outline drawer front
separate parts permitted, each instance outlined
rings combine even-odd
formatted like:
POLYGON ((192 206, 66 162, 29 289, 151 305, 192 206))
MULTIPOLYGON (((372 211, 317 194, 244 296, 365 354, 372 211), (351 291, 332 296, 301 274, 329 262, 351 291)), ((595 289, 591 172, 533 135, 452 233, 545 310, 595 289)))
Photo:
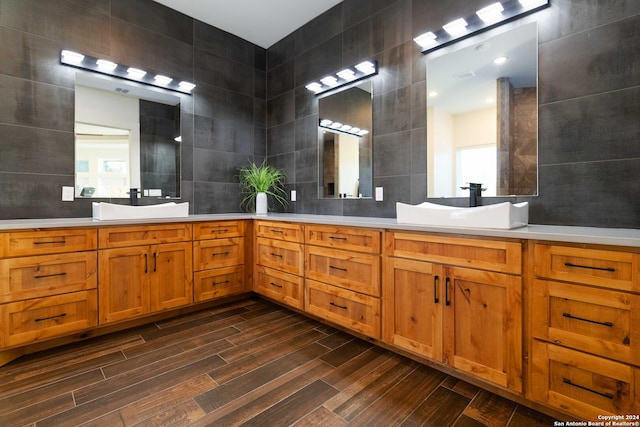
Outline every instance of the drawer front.
POLYGON ((246 292, 244 276, 244 266, 234 266, 198 272, 194 273, 194 301, 197 302, 210 300, 230 295, 246 292))
POLYGON ((434 262, 445 264, 513 274, 522 274, 522 246, 520 242, 509 242, 496 240, 474 239, 416 233, 394 232, 386 232, 385 255, 434 262))
POLYGON ((193 236, 194 240, 215 239, 221 238, 238 237, 244 236, 244 232, 245 222, 241 221, 217 221, 213 222, 193 223, 193 236))
POLYGON ((27 232, 13 232, 0 234, 0 257, 15 257, 19 256, 47 254, 82 251, 93 250, 97 248, 97 233, 96 229, 61 229, 57 230, 51 230, 27 232))
POLYGON ((304 275, 304 256, 303 245, 295 243, 263 238, 256 238, 256 250, 257 264, 292 274, 300 276, 304 275))
POLYGON ((241 236, 236 238, 231 238, 219 239, 196 241, 193 243, 194 247, 194 268, 196 271, 214 268, 226 267, 234 265, 244 264, 244 240, 241 236))
POLYGON ((365 293, 376 297, 380 296, 380 257, 376 255, 357 253, 319 247, 306 246, 306 277, 338 286, 357 292, 365 293))
POLYGON ((366 335, 378 339, 380 338, 381 323, 380 314, 381 307, 379 299, 359 293, 307 279, 306 283, 305 310, 310 313, 366 335))
POLYGON ((553 407, 572 414, 581 419, 598 421, 600 415, 614 415, 637 414, 640 407, 640 401, 638 380, 640 376, 637 369, 628 365, 547 343, 534 341, 531 349, 533 366, 532 385, 532 398, 553 407))
POLYGON ((303 298, 304 278, 286 273, 260 266, 256 266, 256 276, 254 288, 255 292, 280 302, 299 309, 304 309, 303 298))
POLYGON ((97 326, 97 290, 91 290, 28 300, 0 305, 0 312, 3 346, 11 346, 31 343, 53 337, 59 336, 97 326))
POLYGON ((358 229, 345 227, 315 226, 305 226, 305 239, 306 244, 316 245, 375 254, 379 254, 381 249, 381 231, 377 230, 358 229))
POLYGON ((627 291, 640 292, 640 255, 631 253, 614 251, 588 249, 556 245, 536 244, 534 251, 535 276, 627 291))
POLYGON ((96 251, 67 254, 47 255, 0 260, 0 302, 8 302, 31 298, 41 297, 95 288, 97 283, 97 255, 96 251))
POLYGON ((170 224, 168 225, 152 225, 125 227, 103 228, 99 229, 98 233, 99 245, 101 249, 153 244, 182 242, 191 240, 192 232, 191 224, 170 224))
POLYGON ((535 280, 533 293, 532 330, 534 337, 628 363, 640 365, 640 328, 631 325, 640 325, 640 297, 632 294, 589 287, 542 280, 535 280))
POLYGON ((256 228, 256 236, 293 242, 302 243, 304 240, 303 227, 299 224, 271 221, 257 221, 255 226, 256 228))

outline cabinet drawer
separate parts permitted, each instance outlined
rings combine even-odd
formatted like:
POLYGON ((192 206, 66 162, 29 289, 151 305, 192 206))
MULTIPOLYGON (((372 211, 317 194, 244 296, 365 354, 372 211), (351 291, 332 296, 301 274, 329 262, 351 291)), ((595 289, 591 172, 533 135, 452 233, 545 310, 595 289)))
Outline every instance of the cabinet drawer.
POLYGON ((96 290, 91 290, 34 299, 0 305, 0 317, 2 321, 0 327, 3 346, 11 346, 30 343, 86 329, 97 325, 97 301, 96 290))
POLYGON ((194 273, 194 301, 197 302, 209 300, 229 295, 241 293, 245 292, 244 270, 244 266, 234 266, 232 267, 220 268, 194 273))
POLYGON ((255 292, 266 296, 280 302, 296 308, 303 309, 303 278, 298 276, 293 275, 260 266, 256 266, 255 292))
POLYGON ((598 250, 556 245, 536 244, 534 249, 535 273, 538 277, 542 277, 591 285, 627 291, 640 292, 640 277, 637 277, 640 271, 640 255, 631 253, 605 250, 598 250))
POLYGON ((230 238, 196 241, 193 243, 194 247, 194 268, 196 271, 214 268, 225 267, 235 265, 244 264, 244 240, 241 236, 234 238, 230 238))
POLYGON ((300 224, 272 221, 256 221, 256 236, 301 243, 304 241, 303 228, 300 224))
POLYGON ((256 238, 256 248, 257 264, 300 276, 304 275, 304 252, 301 244, 270 239, 260 238, 256 238))
POLYGON ((307 279, 306 282, 305 311, 371 337, 379 339, 381 326, 380 313, 380 300, 370 296, 307 279))
POLYGON ((522 274, 522 248, 520 242, 511 242, 496 240, 464 238, 416 233, 392 232, 386 232, 385 255, 434 262, 445 264, 513 274, 522 274))
POLYGON ((640 329, 631 325, 640 325, 640 296, 614 291, 542 280, 535 280, 533 289, 532 330, 534 337, 628 363, 640 365, 640 329))
POLYGON ((27 232, 28 231, 3 233, 0 234, 0 257, 9 257, 83 251, 96 249, 97 245, 97 233, 96 229, 60 229, 58 230, 51 230, 27 232))
POLYGON ((220 238, 239 237, 244 235, 245 222, 241 221, 217 221, 213 222, 193 223, 193 240, 215 239, 220 238))
POLYGON ((305 235, 306 243, 314 245, 325 246, 340 249, 379 254, 381 249, 381 232, 377 230, 358 229, 345 227, 315 226, 305 226, 305 235))
POLYGON ((103 228, 99 229, 98 233, 99 245, 100 249, 107 248, 112 248, 153 244, 182 242, 191 240, 191 224, 170 224, 168 225, 150 225, 125 227, 103 228))
POLYGON ((8 302, 24 299, 48 296, 55 294, 72 292, 95 288, 97 283, 97 255, 95 251, 30 257, 14 258, 0 260, 0 302, 8 302))
POLYGON ((306 246, 306 277, 349 289, 353 291, 365 293, 374 296, 380 296, 380 257, 376 255, 350 252, 311 246, 306 246))
POLYGON ((551 344, 534 340, 531 349, 531 359, 533 367, 531 398, 563 411, 568 412, 584 420, 599 420, 598 416, 605 415, 637 414, 640 407, 640 387, 638 383, 640 376, 639 370, 628 365, 551 344))

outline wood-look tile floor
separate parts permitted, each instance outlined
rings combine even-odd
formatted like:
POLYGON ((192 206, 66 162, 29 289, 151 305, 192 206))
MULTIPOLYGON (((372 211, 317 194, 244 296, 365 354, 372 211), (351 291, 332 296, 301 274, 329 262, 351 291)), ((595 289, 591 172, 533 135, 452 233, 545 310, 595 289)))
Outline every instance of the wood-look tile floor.
POLYGON ((408 359, 261 299, 253 298, 23 357, 0 368, 0 426, 166 426, 170 425, 253 426, 459 426, 553 426, 553 419, 408 359))

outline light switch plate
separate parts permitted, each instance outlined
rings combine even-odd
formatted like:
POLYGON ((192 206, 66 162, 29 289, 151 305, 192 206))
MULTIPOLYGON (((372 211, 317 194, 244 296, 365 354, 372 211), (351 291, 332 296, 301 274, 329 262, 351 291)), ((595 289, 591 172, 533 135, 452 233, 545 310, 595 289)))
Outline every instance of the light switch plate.
POLYGON ((383 201, 383 187, 376 187, 375 190, 375 200, 378 201, 383 201))
POLYGON ((292 202, 295 202, 297 198, 296 191, 297 190, 291 190, 291 197, 290 197, 292 202))
POLYGON ((62 189, 62 201, 74 201, 74 187, 70 186, 63 186, 62 189))

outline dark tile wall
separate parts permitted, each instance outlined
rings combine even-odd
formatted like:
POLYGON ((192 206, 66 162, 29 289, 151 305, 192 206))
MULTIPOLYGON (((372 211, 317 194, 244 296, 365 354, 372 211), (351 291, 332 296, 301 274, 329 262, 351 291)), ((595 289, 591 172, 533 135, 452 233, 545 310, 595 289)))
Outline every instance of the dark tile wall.
MULTIPOLYGON (((346 0, 268 49, 267 55, 267 152, 269 161, 288 170, 290 187, 297 190, 298 201, 290 205, 291 212, 394 217, 395 202, 418 203, 426 200, 426 168, 425 59, 411 39, 428 30, 432 30, 462 15, 468 15, 488 3, 483 0, 346 0), (308 168, 318 164, 315 146, 318 100, 303 87, 307 82, 370 57, 379 61, 381 73, 374 77, 374 186, 384 186, 384 202, 368 200, 318 200, 316 193, 317 170, 310 174, 308 168)), ((611 227, 640 228, 640 47, 640 3, 636 0, 551 0, 551 7, 536 14, 539 24, 539 196, 490 200, 530 201, 530 223, 611 227)), ((441 202, 464 207, 467 199, 449 199, 441 202)))
MULTIPOLYGON (((266 154, 266 50, 244 40, 148 0, 0 0, 0 85, 3 95, 0 105, 0 219, 91 216, 90 199, 61 202, 61 187, 74 185, 74 86, 76 70, 59 64, 59 51, 65 48, 193 81, 198 84, 192 96, 181 95, 182 135, 182 199, 190 202, 192 213, 238 212, 239 201, 236 168, 250 159, 260 163, 266 154)), ((150 204, 158 200, 143 200, 150 204)))

